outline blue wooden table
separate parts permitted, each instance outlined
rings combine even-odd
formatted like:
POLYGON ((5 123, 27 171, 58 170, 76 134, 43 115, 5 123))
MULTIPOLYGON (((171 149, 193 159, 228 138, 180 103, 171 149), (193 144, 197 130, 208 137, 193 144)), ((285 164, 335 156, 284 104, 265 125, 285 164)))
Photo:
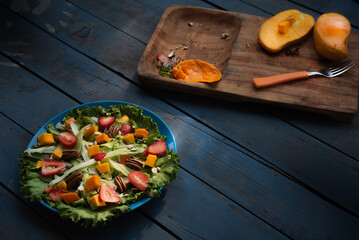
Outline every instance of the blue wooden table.
POLYGON ((351 20, 352 32, 359 33, 359 2, 351 0, 332 1, 286 0, 269 1, 259 0, 226 1, 222 0, 179 0, 175 1, 141 0, 136 1, 128 0, 69 0, 2 0, 0 4, 0 84, 1 98, 0 239, 284 239, 359 239, 359 116, 351 123, 342 123, 321 115, 246 102, 233 103, 176 92, 165 92, 158 89, 145 87, 138 83, 136 69, 140 58, 164 10, 174 4, 192 5, 244 13, 267 17, 288 9, 297 9, 312 15, 316 19, 324 12, 339 12, 351 20), (85 229, 61 218, 40 204, 33 203, 23 198, 19 183, 20 169, 18 160, 32 137, 45 122, 67 109, 84 103, 102 100, 114 100, 134 103, 149 109, 161 117, 171 129, 176 139, 180 160, 180 169, 176 180, 164 190, 160 198, 154 199, 140 208, 120 217, 101 228, 85 229))

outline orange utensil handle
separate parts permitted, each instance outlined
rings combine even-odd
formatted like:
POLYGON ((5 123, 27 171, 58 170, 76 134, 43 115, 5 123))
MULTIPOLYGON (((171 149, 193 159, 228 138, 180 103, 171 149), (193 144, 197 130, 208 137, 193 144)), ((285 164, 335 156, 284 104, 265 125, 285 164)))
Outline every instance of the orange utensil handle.
POLYGON ((300 71, 302 72, 296 72, 284 74, 277 75, 268 77, 258 78, 253 78, 254 87, 259 88, 267 87, 294 80, 302 79, 306 79, 309 77, 308 72, 304 71, 300 71))

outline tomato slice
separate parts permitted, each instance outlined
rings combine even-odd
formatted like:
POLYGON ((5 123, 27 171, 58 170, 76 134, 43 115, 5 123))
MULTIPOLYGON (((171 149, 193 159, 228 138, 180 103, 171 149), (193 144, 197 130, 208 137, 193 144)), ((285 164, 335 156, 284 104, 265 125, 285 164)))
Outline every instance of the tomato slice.
POLYGON ((41 171, 41 175, 44 176, 51 176, 59 173, 64 169, 66 168, 66 162, 62 161, 55 160, 49 159, 44 159, 43 161, 43 165, 41 171))
POLYGON ((131 171, 133 172, 129 173, 127 177, 131 184, 133 185, 140 190, 143 191, 147 189, 148 185, 147 183, 149 180, 146 175, 141 172, 137 171, 131 171))
POLYGON ((48 193, 49 196, 53 202, 55 202, 59 199, 61 198, 61 194, 65 193, 66 192, 62 189, 51 189, 48 193))
POLYGON ((72 146, 76 144, 77 140, 76 136, 73 134, 69 132, 63 132, 58 135, 57 134, 57 139, 65 146, 72 146))
POLYGON ((120 198, 116 192, 112 187, 107 184, 103 184, 105 185, 101 185, 99 192, 99 197, 101 201, 114 203, 118 203, 120 200, 120 198))

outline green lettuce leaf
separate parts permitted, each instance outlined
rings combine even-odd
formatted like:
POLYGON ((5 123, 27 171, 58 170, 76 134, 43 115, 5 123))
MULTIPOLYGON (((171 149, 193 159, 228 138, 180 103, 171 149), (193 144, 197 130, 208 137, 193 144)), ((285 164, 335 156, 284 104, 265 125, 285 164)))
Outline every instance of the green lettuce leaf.
POLYGON ((56 201, 55 207, 58 211, 61 217, 71 219, 74 223, 78 222, 85 227, 95 227, 104 226, 106 222, 130 210, 129 205, 112 205, 101 208, 98 208, 92 211, 89 207, 82 205, 74 207, 70 204, 68 205, 61 201, 56 201))
POLYGON ((48 188, 48 183, 41 180, 41 175, 40 173, 41 169, 35 169, 37 161, 41 160, 45 157, 49 157, 48 155, 40 154, 34 154, 30 155, 26 153, 24 155, 20 156, 19 160, 22 167, 20 174, 21 174, 20 187, 21 192, 23 192, 24 196, 32 201, 40 201, 44 196, 43 191, 48 188))
POLYGON ((167 186, 168 185, 175 179, 176 175, 178 172, 178 167, 179 159, 178 155, 171 150, 165 155, 168 156, 172 156, 170 157, 163 157, 168 160, 162 164, 160 168, 159 172, 153 174, 149 179, 150 179, 149 186, 153 189, 157 189, 163 186, 167 186))
POLYGON ((66 127, 64 127, 64 124, 58 125, 60 128, 60 129, 54 127, 53 123, 51 122, 47 125, 46 129, 48 133, 52 133, 55 137, 56 139, 56 136, 60 134, 60 133, 66 129, 66 127))

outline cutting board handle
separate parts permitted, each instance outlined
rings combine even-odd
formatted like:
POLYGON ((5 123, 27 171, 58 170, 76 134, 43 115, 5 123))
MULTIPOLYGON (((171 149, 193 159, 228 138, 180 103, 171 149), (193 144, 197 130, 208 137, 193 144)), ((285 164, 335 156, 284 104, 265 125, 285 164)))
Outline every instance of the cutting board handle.
POLYGON ((299 71, 301 72, 297 72, 282 74, 268 77, 258 78, 253 78, 254 87, 259 88, 267 87, 283 83, 290 81, 301 79, 306 79, 309 77, 308 72, 304 71, 299 71))

